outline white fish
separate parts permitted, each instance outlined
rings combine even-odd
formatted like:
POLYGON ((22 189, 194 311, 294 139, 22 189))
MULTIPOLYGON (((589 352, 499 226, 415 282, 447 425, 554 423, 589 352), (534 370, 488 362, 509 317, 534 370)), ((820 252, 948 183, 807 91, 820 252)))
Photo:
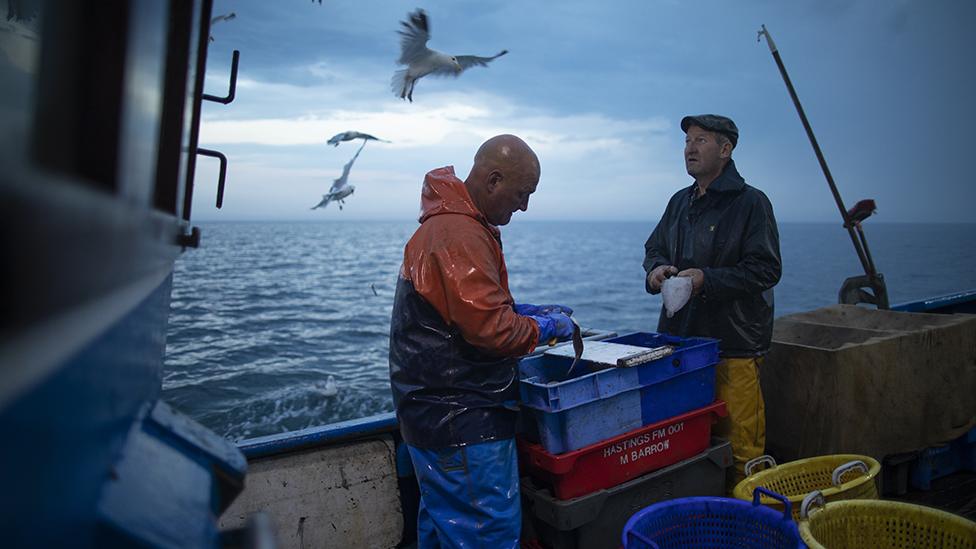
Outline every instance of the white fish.
POLYGON ((429 49, 426 44, 430 37, 427 13, 422 9, 418 9, 408 14, 409 22, 400 22, 403 27, 399 32, 401 36, 401 55, 397 63, 409 67, 395 72, 391 85, 393 91, 398 97, 412 101, 412 93, 417 80, 429 74, 440 76, 458 76, 466 69, 475 66, 486 66, 490 61, 508 53, 506 49, 491 57, 482 57, 471 55, 461 55, 455 56, 429 49))
POLYGON ((685 306, 690 299, 692 292, 692 278, 684 276, 674 276, 667 279, 662 283, 661 290, 663 301, 667 316, 669 318, 673 317, 675 313, 685 306))

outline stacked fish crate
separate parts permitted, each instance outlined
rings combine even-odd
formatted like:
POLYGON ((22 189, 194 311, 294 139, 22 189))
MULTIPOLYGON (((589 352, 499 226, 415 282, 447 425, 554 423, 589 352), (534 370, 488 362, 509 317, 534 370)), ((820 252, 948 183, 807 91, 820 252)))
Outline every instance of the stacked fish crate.
POLYGON ((715 400, 715 366, 718 361, 718 340, 702 338, 684 338, 652 333, 640 332, 602 341, 588 342, 578 364, 571 345, 562 345, 520 361, 519 369, 524 428, 518 439, 520 467, 522 471, 523 538, 553 549, 584 547, 617 547, 625 521, 637 510, 660 500, 690 496, 723 495, 726 471, 731 465, 731 450, 727 442, 710 439, 713 421, 726 414, 725 403, 715 400))

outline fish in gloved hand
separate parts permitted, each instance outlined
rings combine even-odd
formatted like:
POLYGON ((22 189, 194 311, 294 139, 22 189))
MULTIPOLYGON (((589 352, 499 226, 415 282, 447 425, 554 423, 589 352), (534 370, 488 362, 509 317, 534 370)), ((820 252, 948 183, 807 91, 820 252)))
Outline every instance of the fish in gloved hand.
POLYGON ((661 292, 666 313, 668 318, 672 318, 676 312, 685 306, 690 299, 693 289, 693 282, 691 278, 686 276, 673 276, 664 280, 661 286, 661 292))
POLYGON ((571 318, 574 324, 574 329, 572 338, 574 350, 574 359, 570 366, 569 370, 567 372, 567 376, 571 376, 583 353, 584 349, 583 341, 581 333, 581 329, 575 318, 571 318))
POLYGON ((560 340, 566 340, 571 338, 576 325, 569 315, 570 313, 565 313, 560 310, 546 313, 541 311, 536 311, 536 314, 529 314, 525 315, 535 320, 539 328, 539 344, 547 343, 553 345, 560 340))
POLYGON ((520 315, 531 317, 536 320, 540 330, 539 343, 546 342, 551 346, 555 344, 560 340, 565 340, 573 337, 574 331, 578 331, 578 326, 572 317, 573 309, 564 305, 550 304, 544 305, 522 304, 515 303, 513 307, 514 312, 520 315))
POLYGON ((568 372, 572 373, 584 350, 584 346, 580 327, 577 321, 572 317, 573 309, 563 305, 546 305, 514 304, 513 308, 516 313, 535 318, 540 327, 540 344, 545 341, 549 346, 553 346, 560 340, 572 338, 575 357, 568 372), (542 327, 544 323, 539 321, 539 316, 546 316, 554 320, 551 336, 549 330, 542 327))
MULTIPOLYGON (((552 332, 553 336, 548 339, 549 346, 555 345, 557 341, 572 338, 574 350, 574 359, 567 372, 567 376, 571 375, 580 359, 584 349, 580 326, 575 319, 562 313, 554 312, 547 317, 552 319, 554 327, 552 332)), ((544 337, 540 337, 540 342, 547 341, 544 337)))

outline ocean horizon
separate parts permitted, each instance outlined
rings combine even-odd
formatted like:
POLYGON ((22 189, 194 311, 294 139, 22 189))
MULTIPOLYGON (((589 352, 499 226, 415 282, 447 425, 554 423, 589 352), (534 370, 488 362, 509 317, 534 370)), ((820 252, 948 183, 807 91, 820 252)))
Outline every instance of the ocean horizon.
MULTIPOLYGON (((392 411, 387 362, 390 313, 403 246, 417 226, 416 220, 326 220, 316 221, 237 221, 201 222, 201 247, 184 252, 176 262, 163 382, 163 397, 167 402, 223 436, 236 441, 392 411)), ((572 307, 581 326, 620 332, 655 331, 661 301, 643 291, 643 243, 658 221, 552 221, 516 219, 501 230, 511 290, 517 302, 566 304, 572 307)), ((864 226, 875 263, 887 280, 890 302, 894 304, 976 288, 976 255, 970 253, 976 226, 971 223, 873 223, 864 226)), ((776 317, 834 304, 843 279, 863 273, 847 233, 838 222, 779 222, 784 275, 775 289, 776 317)))

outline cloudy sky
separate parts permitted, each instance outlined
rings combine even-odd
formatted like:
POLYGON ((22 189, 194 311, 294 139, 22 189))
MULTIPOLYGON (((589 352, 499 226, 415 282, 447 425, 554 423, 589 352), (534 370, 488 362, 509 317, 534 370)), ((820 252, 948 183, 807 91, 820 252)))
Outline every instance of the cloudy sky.
POLYGON ((214 15, 236 12, 237 18, 213 26, 206 89, 223 96, 233 49, 242 51, 236 101, 227 106, 205 102, 200 145, 225 152, 230 162, 223 210, 213 208, 215 162, 200 160, 193 212, 197 220, 415 219, 418 212, 420 183, 427 170, 451 164, 463 180, 479 143, 498 133, 517 133, 539 153, 543 177, 527 211, 515 219, 657 220, 672 192, 690 183, 682 161, 683 135, 678 125, 682 115, 711 112, 732 116, 740 128, 740 142, 733 156, 747 181, 768 193, 780 221, 838 221, 838 211, 766 43, 757 43, 756 32, 763 23, 772 32, 847 206, 864 197, 877 200, 879 222, 975 222, 976 184, 968 159, 976 158, 976 116, 973 109, 974 67, 971 30, 976 24, 976 2, 964 0, 806 0, 694 1, 667 0, 526 2, 349 0, 215 0, 214 15), (399 53, 397 25, 416 6, 426 8, 431 22, 431 48, 454 54, 492 55, 505 48, 511 52, 486 68, 472 68, 457 79, 424 78, 417 83, 412 104, 395 97, 388 88, 399 53), (351 142, 336 148, 324 144, 331 135, 354 129, 391 140, 391 144, 369 143, 349 176, 356 189, 342 212, 333 206, 311 212, 356 148, 351 142))

